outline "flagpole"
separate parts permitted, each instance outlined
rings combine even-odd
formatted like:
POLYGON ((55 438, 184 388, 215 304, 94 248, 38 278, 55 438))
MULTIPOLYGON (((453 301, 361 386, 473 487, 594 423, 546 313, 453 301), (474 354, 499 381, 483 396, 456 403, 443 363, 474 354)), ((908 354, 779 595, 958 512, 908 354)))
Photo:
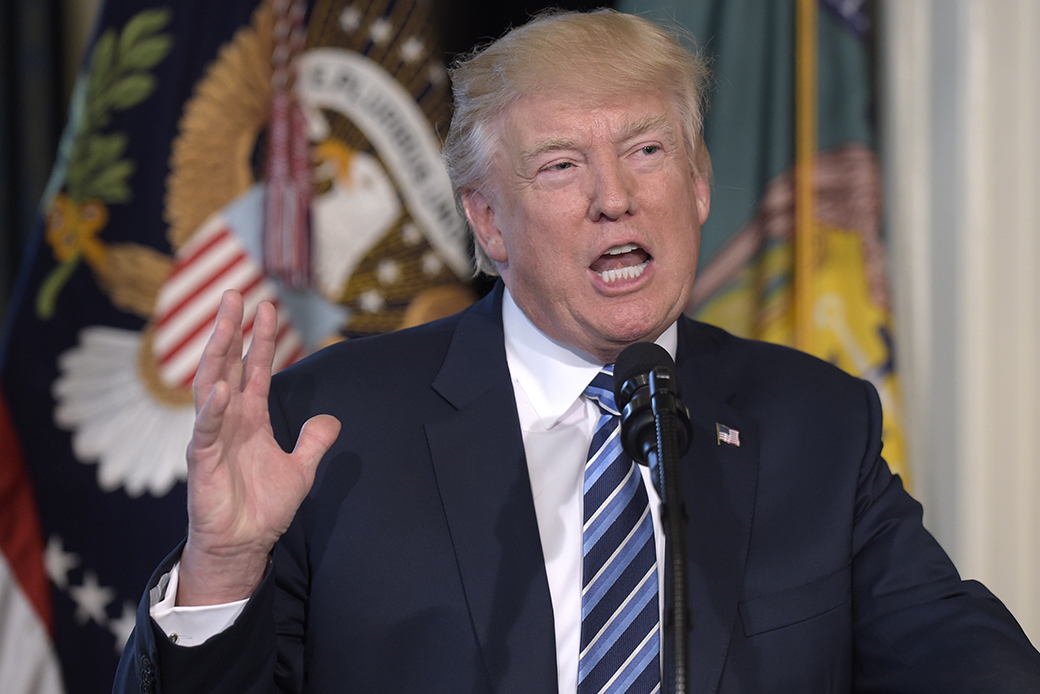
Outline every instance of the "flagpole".
POLYGON ((813 275, 815 264, 816 221, 815 216, 814 167, 816 153, 817 109, 817 53, 816 0, 798 0, 796 7, 796 163, 795 190, 795 228, 794 309, 795 347, 810 354, 813 350, 813 275))

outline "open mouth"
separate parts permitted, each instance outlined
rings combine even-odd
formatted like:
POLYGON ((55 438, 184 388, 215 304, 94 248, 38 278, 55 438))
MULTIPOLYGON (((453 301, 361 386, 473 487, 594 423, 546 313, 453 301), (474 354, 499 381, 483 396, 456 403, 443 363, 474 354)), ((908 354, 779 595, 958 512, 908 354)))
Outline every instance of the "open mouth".
POLYGON ((638 278, 645 270, 651 258, 649 254, 636 244, 630 243, 610 248, 591 265, 591 269, 599 275, 604 282, 609 283, 638 278))

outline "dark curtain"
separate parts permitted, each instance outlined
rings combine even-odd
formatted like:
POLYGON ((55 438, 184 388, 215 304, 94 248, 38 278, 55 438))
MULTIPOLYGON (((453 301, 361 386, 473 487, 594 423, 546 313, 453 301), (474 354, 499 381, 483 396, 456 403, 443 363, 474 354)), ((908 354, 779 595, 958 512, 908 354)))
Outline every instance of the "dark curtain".
POLYGON ((558 2, 545 2, 518 0, 503 0, 499 2, 488 2, 484 0, 433 0, 433 5, 440 20, 440 30, 442 41, 449 63, 457 54, 466 52, 476 45, 497 38, 509 28, 521 25, 538 12, 549 7, 573 10, 584 10, 613 6, 612 2, 565 0, 558 2))
POLYGON ((60 4, 58 0, 3 0, 0 4, 0 317, 5 313, 21 257, 33 225, 38 221, 38 207, 53 163, 64 118, 62 66, 63 60, 60 4))

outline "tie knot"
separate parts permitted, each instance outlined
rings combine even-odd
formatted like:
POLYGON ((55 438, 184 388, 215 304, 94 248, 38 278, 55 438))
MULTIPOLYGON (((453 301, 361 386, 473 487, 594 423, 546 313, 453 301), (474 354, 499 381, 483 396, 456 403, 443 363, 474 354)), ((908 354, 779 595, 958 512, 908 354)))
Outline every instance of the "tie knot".
POLYGON ((614 415, 619 415, 615 402, 614 394, 613 365, 610 364, 605 366, 593 379, 589 385, 584 389, 584 395, 589 398, 596 401, 604 412, 614 415))

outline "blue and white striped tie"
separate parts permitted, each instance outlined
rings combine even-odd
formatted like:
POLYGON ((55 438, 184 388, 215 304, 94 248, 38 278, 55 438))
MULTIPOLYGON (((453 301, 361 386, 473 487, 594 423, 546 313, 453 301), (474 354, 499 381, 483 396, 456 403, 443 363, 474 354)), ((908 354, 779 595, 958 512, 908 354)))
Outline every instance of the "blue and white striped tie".
POLYGON ((584 476, 584 506, 581 650, 579 661, 578 694, 658 692, 661 681, 659 660, 660 640, 657 571, 652 519, 647 495, 640 473, 632 459, 622 450, 620 439, 620 417, 614 401, 612 367, 608 364, 584 391, 585 396, 598 402, 601 414, 590 448, 584 476))

